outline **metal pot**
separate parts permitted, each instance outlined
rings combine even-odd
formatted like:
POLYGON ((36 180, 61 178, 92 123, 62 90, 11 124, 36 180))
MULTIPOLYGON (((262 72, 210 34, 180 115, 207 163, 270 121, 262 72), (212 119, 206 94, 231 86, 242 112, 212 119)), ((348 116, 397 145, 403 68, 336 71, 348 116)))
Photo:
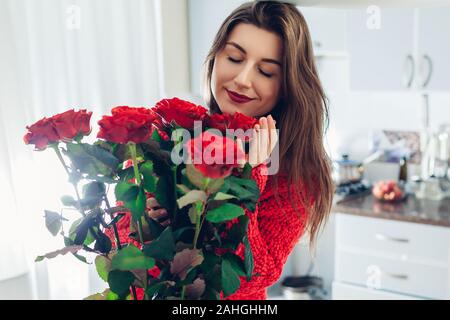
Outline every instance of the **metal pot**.
POLYGON ((356 161, 350 160, 348 155, 344 154, 341 159, 333 162, 333 180, 336 185, 342 185, 351 183, 360 182, 363 177, 364 169, 362 163, 356 161))
POLYGON ((364 166, 373 161, 379 158, 384 152, 380 150, 372 154, 361 162, 350 160, 348 154, 343 154, 340 160, 333 161, 333 168, 332 177, 334 182, 337 186, 360 182, 363 178, 364 174, 364 166))

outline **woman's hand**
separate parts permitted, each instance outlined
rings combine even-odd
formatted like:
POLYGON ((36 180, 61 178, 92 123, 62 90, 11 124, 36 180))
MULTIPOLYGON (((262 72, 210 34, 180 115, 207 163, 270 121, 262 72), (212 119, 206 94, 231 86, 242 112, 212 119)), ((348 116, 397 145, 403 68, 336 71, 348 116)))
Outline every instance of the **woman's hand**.
POLYGON ((147 215, 154 220, 155 220, 165 227, 170 224, 170 222, 167 210, 164 208, 162 208, 154 197, 149 197, 146 202, 147 206, 147 215))
MULTIPOLYGON (((254 128, 253 136, 250 140, 249 154, 246 156, 246 160, 253 168, 269 159, 270 156, 278 141, 278 136, 277 131, 275 126, 276 122, 270 114, 268 117, 261 117, 259 120, 259 124, 256 124, 254 128)), ((243 143, 241 139, 237 138, 237 142, 243 146, 243 143)), ((246 165, 243 162, 242 166, 246 165)))

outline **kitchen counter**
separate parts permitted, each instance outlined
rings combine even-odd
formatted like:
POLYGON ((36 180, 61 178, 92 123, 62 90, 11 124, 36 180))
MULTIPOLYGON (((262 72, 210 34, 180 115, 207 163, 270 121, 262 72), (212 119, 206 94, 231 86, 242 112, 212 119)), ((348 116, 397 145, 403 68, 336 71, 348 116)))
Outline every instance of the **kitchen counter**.
POLYGON ((396 220, 417 223, 441 226, 446 227, 450 227, 450 199, 446 198, 440 201, 435 201, 423 199, 419 199, 413 196, 409 196, 403 201, 395 203, 388 203, 379 201, 370 194, 350 199, 337 201, 332 208, 332 212, 350 214, 385 219, 396 220))

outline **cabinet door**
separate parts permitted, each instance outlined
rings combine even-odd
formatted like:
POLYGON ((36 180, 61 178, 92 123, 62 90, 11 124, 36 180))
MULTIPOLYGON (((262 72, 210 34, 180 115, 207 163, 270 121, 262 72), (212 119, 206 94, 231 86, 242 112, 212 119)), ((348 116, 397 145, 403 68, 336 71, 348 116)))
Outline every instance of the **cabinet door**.
POLYGON ((350 87, 354 90, 399 90, 406 89, 403 80, 409 78, 404 74, 409 71, 407 57, 413 53, 414 8, 380 8, 379 15, 379 24, 370 22, 377 20, 377 13, 363 9, 348 9, 347 21, 348 39, 347 43, 350 56, 350 87))
POLYGON ((421 74, 421 82, 419 85, 425 81, 428 73, 428 58, 432 63, 432 72, 427 88, 431 90, 450 90, 450 6, 438 7, 423 8, 419 9, 419 49, 418 74, 421 74))
POLYGON ((383 290, 371 289, 360 286, 338 282, 334 281, 332 285, 332 300, 424 300, 421 298, 399 294, 386 291, 383 290))
POLYGON ((298 10, 302 13, 307 23, 315 50, 315 53, 322 51, 323 52, 341 52, 346 50, 345 46, 346 28, 346 11, 342 9, 336 9, 312 7, 307 7, 297 6, 298 10))

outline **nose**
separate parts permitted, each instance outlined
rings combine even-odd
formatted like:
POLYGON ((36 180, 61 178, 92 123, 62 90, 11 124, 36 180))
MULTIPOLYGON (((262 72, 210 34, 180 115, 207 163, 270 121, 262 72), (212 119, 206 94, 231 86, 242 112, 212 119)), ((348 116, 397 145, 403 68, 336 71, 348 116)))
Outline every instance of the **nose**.
POLYGON ((236 85, 236 86, 248 89, 249 88, 251 87, 251 67, 250 65, 246 65, 239 73, 235 78, 234 81, 236 85))

